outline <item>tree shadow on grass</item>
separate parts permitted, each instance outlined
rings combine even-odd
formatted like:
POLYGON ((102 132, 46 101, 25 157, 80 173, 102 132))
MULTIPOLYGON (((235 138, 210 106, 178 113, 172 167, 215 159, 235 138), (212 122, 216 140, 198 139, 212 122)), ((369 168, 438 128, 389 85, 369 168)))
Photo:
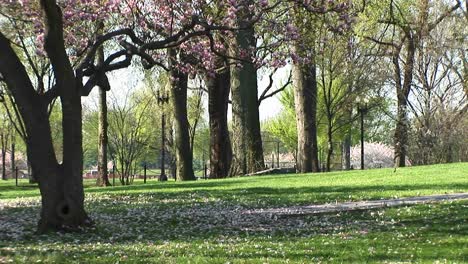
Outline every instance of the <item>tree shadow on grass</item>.
POLYGON ((38 188, 38 185, 36 184, 20 184, 19 186, 15 186, 14 182, 13 184, 4 185, 0 185, 0 193, 8 191, 13 191, 17 192, 25 190, 29 190, 33 189, 38 188))
POLYGON ((131 189, 123 187, 122 188, 116 187, 108 189, 95 189, 87 190, 87 193, 104 193, 111 196, 135 197, 138 196, 155 196, 165 199, 183 200, 188 198, 206 198, 217 199, 234 203, 238 202, 245 203, 252 202, 253 206, 262 205, 302 205, 342 201, 371 199, 392 198, 392 195, 399 193, 405 196, 413 196, 446 192, 450 193, 457 192, 466 192, 468 189, 468 183, 434 184, 426 184, 412 185, 408 184, 392 185, 344 186, 346 185, 307 187, 289 187, 285 188, 277 187, 256 187, 236 188, 236 183, 220 181, 218 182, 212 182, 172 185, 140 185, 132 187, 131 189), (186 188, 192 188, 187 191, 186 188))
POLYGON ((110 187, 104 188, 86 188, 84 192, 91 193, 97 193, 104 192, 106 193, 128 191, 130 192, 141 191, 154 191, 174 189, 175 190, 180 189, 184 189, 188 188, 190 189, 211 188, 228 187, 226 186, 238 185, 239 183, 231 181, 214 181, 204 181, 177 183, 154 183, 133 185, 121 186, 110 187))
MULTIPOLYGON (((110 215, 107 219, 121 219, 119 223, 109 222, 99 222, 96 230, 90 230, 80 234, 54 234, 37 238, 32 237, 28 240, 7 242, 10 248, 34 247, 23 253, 2 252, 1 247, 6 245, 0 241, 0 251, 1 255, 25 254, 39 258, 55 255, 57 261, 76 255, 80 262, 94 262, 97 255, 101 258, 100 262, 115 262, 116 257, 124 256, 127 261, 143 262, 151 260, 155 262, 174 261, 178 259, 192 260, 196 258, 208 260, 212 259, 233 260, 248 262, 268 257, 272 261, 286 259, 303 262, 312 259, 323 260, 332 259, 346 262, 373 261, 389 262, 407 260, 414 254, 417 261, 432 262, 441 258, 463 261, 462 249, 466 246, 461 240, 447 238, 451 234, 443 231, 464 223, 467 216, 464 204, 444 204, 431 211, 433 207, 428 205, 413 206, 415 213, 400 217, 391 211, 381 216, 371 213, 378 210, 371 210, 333 214, 315 215, 283 220, 288 222, 279 222, 274 218, 263 218, 251 223, 255 226, 273 226, 273 229, 256 229, 242 230, 242 223, 230 222, 233 215, 221 217, 215 215, 224 213, 219 210, 209 210, 214 215, 197 214, 193 213, 179 214, 190 207, 170 212, 171 216, 163 216, 166 212, 143 215, 128 215, 126 210, 110 215), (210 228, 200 229, 199 221, 206 225, 213 224, 210 228), (236 248, 244 249, 242 254, 232 252, 236 248), (200 248, 206 241, 212 248, 200 248), (443 241, 443 245, 439 243, 426 243, 429 238, 434 242, 443 241), (444 254, 441 248, 451 251, 450 255, 444 254), (432 218, 438 220, 428 226, 432 218), (279 232, 279 228, 291 224, 279 232), (181 221, 170 221, 172 217, 181 221), (408 235, 416 233, 413 239, 408 235), (34 249, 39 245, 43 249, 34 249), (367 248, 373 248, 374 253, 367 248)), ((147 214, 154 209, 150 204, 141 207, 147 214)), ((195 211, 201 208, 191 208, 195 211)), ((464 230, 462 225, 459 230, 464 230)))

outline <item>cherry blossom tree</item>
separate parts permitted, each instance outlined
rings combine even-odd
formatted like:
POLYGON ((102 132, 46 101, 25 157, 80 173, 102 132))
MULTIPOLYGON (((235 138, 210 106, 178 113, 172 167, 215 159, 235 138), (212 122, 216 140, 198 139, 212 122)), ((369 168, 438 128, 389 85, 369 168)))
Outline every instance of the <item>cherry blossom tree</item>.
POLYGON ((130 65, 134 57, 139 57, 144 67, 165 66, 161 61, 162 55, 160 51, 176 47, 196 36, 201 36, 218 29, 199 13, 203 2, 167 1, 156 2, 124 1, 56 1, 52 0, 30 1, 18 1, 2 0, 0 5, 1 15, 13 26, 21 25, 15 29, 24 37, 19 38, 2 27, 0 34, 0 79, 11 93, 25 127, 28 158, 38 179, 42 198, 41 218, 39 224, 39 231, 75 228, 92 223, 84 209, 84 197, 82 181, 82 165, 83 161, 82 138, 81 96, 87 96, 94 86, 106 86, 107 81, 106 72, 124 68, 130 65), (48 107, 57 98, 62 105, 63 153, 62 162, 57 159, 52 143, 52 138, 48 115, 48 107), (50 89, 44 90, 43 79, 33 77, 42 76, 34 66, 35 55, 48 62, 52 71, 50 89), (96 56, 100 47, 106 43, 113 44, 112 53, 108 54, 103 62, 96 64, 96 56), (97 20, 116 20, 115 24, 110 24, 102 34, 94 30, 97 20), (114 13, 121 13, 124 18, 113 18, 114 13), (34 54, 28 51, 32 47, 37 48, 34 54), (19 54, 18 47, 26 52, 19 54))

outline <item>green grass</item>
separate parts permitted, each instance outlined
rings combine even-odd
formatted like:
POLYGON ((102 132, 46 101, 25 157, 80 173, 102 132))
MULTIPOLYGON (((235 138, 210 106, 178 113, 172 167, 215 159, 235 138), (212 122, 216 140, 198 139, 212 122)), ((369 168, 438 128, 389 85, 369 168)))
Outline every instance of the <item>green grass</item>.
POLYGON ((0 182, 0 263, 9 261, 27 263, 39 261, 51 263, 71 262, 82 263, 114 263, 118 262, 139 263, 253 263, 380 262, 468 262, 468 201, 462 201, 425 205, 317 215, 281 217, 242 214, 247 209, 414 196, 445 193, 468 192, 468 163, 451 164, 398 169, 396 173, 389 169, 298 175, 278 175, 258 177, 235 178, 223 180, 200 180, 196 182, 171 182, 161 183, 151 180, 146 184, 139 180, 132 186, 119 186, 108 188, 93 188, 93 181, 85 181, 87 211, 96 222, 96 227, 79 233, 65 234, 59 233, 37 236, 33 234, 37 218, 39 202, 37 188, 21 180, 20 187, 14 187, 14 181, 0 182))

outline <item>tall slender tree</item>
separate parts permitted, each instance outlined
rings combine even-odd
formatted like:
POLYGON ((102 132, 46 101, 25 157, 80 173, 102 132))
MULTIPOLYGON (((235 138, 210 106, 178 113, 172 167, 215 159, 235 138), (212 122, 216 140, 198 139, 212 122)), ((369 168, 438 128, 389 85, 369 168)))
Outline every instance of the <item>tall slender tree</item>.
MULTIPOLYGON (((110 85, 106 75, 103 73, 99 82, 99 94, 98 103, 99 107, 98 142, 98 171, 97 186, 111 186, 108 176, 108 120, 107 95, 107 91, 110 90, 110 85)), ((104 52, 104 46, 100 46, 97 55, 97 61, 98 67, 102 67, 104 63, 105 59, 104 52)), ((104 23, 100 21, 98 26, 100 31, 103 31, 104 23)))

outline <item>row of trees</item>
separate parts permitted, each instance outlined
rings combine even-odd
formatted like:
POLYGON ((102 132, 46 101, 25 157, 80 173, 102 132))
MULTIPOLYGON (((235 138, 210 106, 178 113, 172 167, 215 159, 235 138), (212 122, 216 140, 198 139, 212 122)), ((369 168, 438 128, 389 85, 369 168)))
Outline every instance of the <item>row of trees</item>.
MULTIPOLYGON (((466 158, 467 143, 466 138, 467 103, 466 82, 466 57, 467 31, 463 26, 466 22, 466 3, 458 2, 449 3, 434 1, 382 1, 372 2, 355 10, 357 14, 357 21, 350 30, 344 33, 321 29, 328 26, 329 14, 315 16, 316 27, 313 31, 316 35, 306 42, 317 51, 313 62, 316 80, 310 81, 317 84, 317 88, 309 90, 318 101, 307 104, 318 108, 316 117, 308 120, 314 120, 318 130, 314 127, 311 131, 318 131, 319 145, 327 151, 326 168, 330 170, 330 160, 333 154, 335 141, 345 142, 345 166, 349 169, 349 150, 351 140, 357 142, 359 130, 352 127, 357 116, 356 109, 362 98, 367 97, 366 127, 368 140, 374 140, 395 146, 395 166, 405 166, 409 158, 413 164, 429 164, 439 162, 450 162, 466 158), (390 134, 393 130, 393 141, 390 134)), ((291 124, 292 118, 300 119, 301 110, 297 102, 306 96, 301 95, 295 100, 291 96, 298 93, 298 85, 294 85, 295 92, 290 91, 282 95, 281 102, 285 111, 279 116, 267 122, 267 128, 293 149, 299 148, 299 165, 301 158, 301 148, 310 149, 301 139, 304 128, 297 122, 297 132, 291 124)), ((313 122, 306 127, 313 127, 313 122)), ((300 84, 300 79, 294 82, 300 84)))
MULTIPOLYGON (((134 165, 128 158, 142 154, 133 146, 144 144, 144 131, 134 129, 147 118, 154 101, 137 95, 131 98, 134 107, 116 105, 108 112, 106 94, 111 89, 107 73, 133 65, 148 70, 155 67, 165 72, 171 110, 176 177, 180 180, 193 180, 193 137, 195 129, 190 127, 187 105, 189 85, 197 78, 207 92, 210 135, 210 170, 213 179, 255 172, 265 168, 258 109, 261 102, 283 90, 286 85, 274 91, 272 82, 258 97, 259 69, 274 71, 288 64, 293 66, 292 74, 297 135, 297 163, 299 172, 318 171, 317 150, 317 123, 318 95, 322 96, 327 126, 328 157, 333 155, 333 134, 348 126, 353 118, 352 105, 357 96, 382 83, 396 91, 397 107, 395 138, 395 159, 398 166, 404 166, 408 147, 408 107, 414 79, 415 59, 425 47, 423 40, 448 20, 458 21, 465 12, 460 0, 454 4, 430 0, 408 1, 311 1, 289 0, 284 1, 222 0, 212 2, 200 1, 70 1, 66 0, 16 1, 2 0, 0 7, 0 80, 15 106, 15 116, 27 147, 27 155, 40 186, 42 198, 40 230, 74 228, 91 222, 85 211, 82 180, 83 160, 83 123, 81 97, 88 96, 94 87, 99 87, 99 169, 102 185, 107 185, 107 149, 118 159, 122 175, 130 175, 134 165), (59 108, 61 120, 61 147, 54 146, 50 117, 59 108), (375 65, 392 65, 394 78, 381 78, 375 65), (232 141, 229 134, 227 113, 228 103, 232 103, 232 141), (111 146, 120 146, 124 153, 111 146), (113 127, 113 135, 107 127, 113 127), (131 122, 127 122, 131 111, 131 122)), ((467 40, 463 38, 456 48, 467 40)))
MULTIPOLYGON (((142 76, 138 76, 137 80, 126 85, 126 91, 111 91, 106 103, 108 109, 106 116, 108 127, 108 143, 104 146, 108 152, 106 156, 116 164, 115 170, 120 176, 120 182, 124 185, 131 183, 131 176, 140 173, 145 165, 149 168, 162 168, 161 149, 164 145, 165 151, 164 163, 169 167, 171 174, 175 176, 175 162, 174 130, 172 124, 174 123, 173 106, 169 104, 163 105, 162 98, 168 99, 168 84, 166 76, 157 72, 147 71, 142 76), (162 122, 168 125, 163 126, 162 122), (161 140, 165 141, 163 145, 161 140)), ((209 136, 205 135, 208 131, 207 123, 203 114, 206 110, 203 102, 204 90, 193 86, 194 92, 188 95, 187 104, 188 126, 190 151, 201 159, 208 152, 209 136)), ((99 157, 100 150, 96 146, 97 138, 102 138, 98 135, 102 111, 101 102, 88 102, 84 112, 84 125, 83 129, 84 137, 83 147, 84 151, 84 168, 94 167, 99 159, 103 158, 99 157)), ((98 179, 98 186, 104 182, 102 175, 98 179)), ((204 165, 197 164, 198 169, 204 165)), ((99 141, 99 147, 103 145, 99 141)))

